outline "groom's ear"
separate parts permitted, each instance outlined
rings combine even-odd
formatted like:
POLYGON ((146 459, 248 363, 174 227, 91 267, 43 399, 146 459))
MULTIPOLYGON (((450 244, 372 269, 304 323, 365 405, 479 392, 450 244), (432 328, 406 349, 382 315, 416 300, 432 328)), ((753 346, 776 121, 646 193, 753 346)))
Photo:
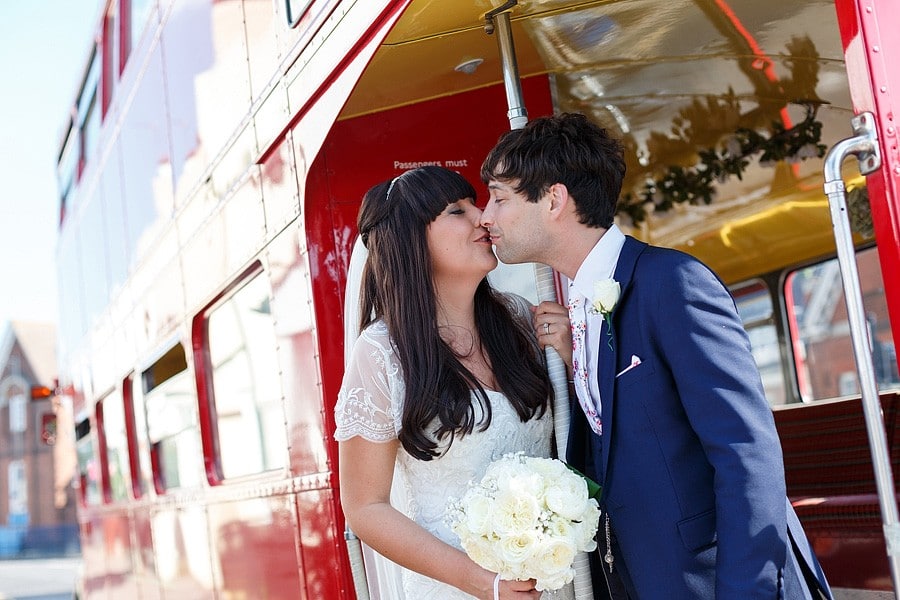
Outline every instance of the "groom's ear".
POLYGON ((572 204, 572 200, 565 185, 561 183, 555 183, 550 186, 548 191, 550 216, 554 218, 558 218, 565 214, 567 210, 572 204))

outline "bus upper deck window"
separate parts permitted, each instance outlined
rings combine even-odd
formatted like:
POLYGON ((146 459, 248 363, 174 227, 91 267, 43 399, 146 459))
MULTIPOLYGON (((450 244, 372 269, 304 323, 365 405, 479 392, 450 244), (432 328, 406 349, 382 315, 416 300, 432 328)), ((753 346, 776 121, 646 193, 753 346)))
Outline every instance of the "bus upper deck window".
POLYGON ((123 12, 121 30, 122 39, 119 50, 121 54, 120 67, 124 65, 135 46, 139 44, 141 38, 147 26, 155 4, 154 0, 127 0, 123 4, 123 12))

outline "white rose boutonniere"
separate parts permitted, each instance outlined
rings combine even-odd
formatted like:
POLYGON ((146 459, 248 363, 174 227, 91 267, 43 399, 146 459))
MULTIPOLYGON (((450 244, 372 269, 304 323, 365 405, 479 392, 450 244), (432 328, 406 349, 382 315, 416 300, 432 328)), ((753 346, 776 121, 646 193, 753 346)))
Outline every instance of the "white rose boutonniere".
POLYGON ((619 282, 611 278, 595 282, 594 287, 594 294, 590 308, 590 312, 601 315, 606 322, 609 348, 612 349, 612 334, 611 315, 619 299, 621 290, 619 282))

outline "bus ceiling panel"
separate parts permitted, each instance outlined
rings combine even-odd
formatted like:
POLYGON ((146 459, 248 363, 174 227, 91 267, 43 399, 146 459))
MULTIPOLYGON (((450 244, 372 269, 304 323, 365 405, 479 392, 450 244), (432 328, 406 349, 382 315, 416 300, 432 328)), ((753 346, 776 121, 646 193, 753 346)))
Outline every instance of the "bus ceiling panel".
MULTIPOLYGON (((341 118, 350 118, 488 86, 501 82, 501 65, 495 37, 486 34, 482 26, 427 37, 404 43, 384 44, 377 51, 343 110, 341 118), (471 73, 456 69, 461 65, 477 59, 482 61, 471 73)), ((520 74, 523 78, 546 71, 544 64, 521 25, 514 22, 512 29, 516 41, 517 61, 520 74)), ((388 37, 388 43, 409 13, 409 8, 388 37)))
MULTIPOLYGON (((845 135, 852 107, 833 1, 829 0, 621 0, 585 2, 557 0, 522 0, 510 11, 520 78, 549 74, 556 111, 583 112, 624 140, 629 171, 622 192, 637 200, 648 181, 658 180, 674 168, 696 168, 701 150, 722 148, 742 127, 768 136, 778 128, 789 129, 813 114, 822 131, 818 142, 827 148, 845 135)), ((759 162, 761 152, 749 155, 741 176, 714 183, 712 202, 675 205, 676 210, 653 214, 653 208, 642 223, 621 219, 621 225, 640 238, 684 249, 711 263, 721 264, 723 277, 739 276, 737 247, 751 263, 755 259, 743 250, 764 231, 787 237, 807 234, 793 228, 825 222, 825 228, 810 233, 805 252, 812 256, 830 252, 833 247, 821 190, 821 159, 759 162)), ((500 1, 445 2, 434 0, 415 0, 407 8, 374 56, 341 114, 344 119, 500 84, 503 78, 496 39, 484 31, 483 14, 500 1), (459 64, 482 60, 470 74, 456 69, 459 64)), ((766 253, 776 253, 779 247, 768 243, 766 253)))
MULTIPOLYGON (((511 10, 518 65, 522 77, 547 72, 558 74, 615 72, 619 77, 603 86, 604 93, 618 95, 617 85, 634 77, 659 85, 659 89, 686 95, 727 93, 729 84, 762 98, 819 99, 814 94, 816 73, 823 64, 835 63, 842 66, 843 55, 832 2, 820 0, 785 2, 778 0, 622 0, 610 2, 521 1, 511 10), (640 71, 646 66, 656 66, 656 71, 640 71), (707 89, 717 81, 721 83, 719 89, 707 89)), ((383 44, 343 115, 351 116, 499 82, 500 72, 496 39, 484 31, 485 2, 452 2, 421 0, 411 3, 383 44), (458 64, 478 58, 485 60, 471 76, 453 71, 458 64)))

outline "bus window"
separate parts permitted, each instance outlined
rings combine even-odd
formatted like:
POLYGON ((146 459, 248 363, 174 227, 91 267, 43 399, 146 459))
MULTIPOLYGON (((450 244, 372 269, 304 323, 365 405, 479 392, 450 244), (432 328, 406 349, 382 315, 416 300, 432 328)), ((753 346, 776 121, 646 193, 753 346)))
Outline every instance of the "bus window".
POLYGON ((100 401, 102 406, 102 429, 105 442, 106 463, 108 488, 106 494, 111 502, 120 502, 128 499, 127 490, 127 483, 130 477, 127 437, 126 436, 124 406, 121 394, 117 388, 100 401))
POLYGON ((77 111, 81 132, 81 147, 82 171, 88 161, 92 160, 98 144, 101 120, 101 116, 97 106, 98 101, 97 94, 99 85, 101 64, 99 55, 95 52, 93 56, 87 77, 78 100, 77 111))
POLYGON ((139 390, 134 391, 139 384, 135 379, 133 374, 129 374, 122 383, 123 403, 123 414, 128 454, 128 470, 133 497, 137 499, 142 498, 146 490, 145 481, 149 481, 151 469, 145 457, 147 452, 141 452, 141 448, 146 448, 146 432, 146 412, 137 405, 142 397, 139 390), (143 432, 144 436, 139 441, 138 432, 143 432))
POLYGON ((154 0, 123 0, 122 15, 123 24, 121 29, 122 35, 125 39, 121 42, 122 66, 124 64, 134 48, 139 42, 144 31, 150 19, 150 16, 155 4, 154 0))
MULTIPOLYGON (((784 287, 787 316, 792 342, 797 381, 801 396, 805 402, 860 393, 852 347, 839 265, 836 258, 793 271, 786 277, 784 287)), ((880 390, 900 388, 896 359, 896 351, 893 344, 884 293, 883 282, 876 247, 857 252, 857 263, 864 306, 867 317, 876 379, 880 390)))
POLYGON ((106 115, 118 80, 119 72, 119 38, 118 33, 120 29, 119 22, 116 12, 117 2, 113 2, 104 18, 101 48, 102 60, 101 91, 101 111, 103 118, 106 115))
POLYGON ((778 334, 774 319, 774 309, 771 295, 767 286, 762 280, 757 279, 739 284, 730 289, 735 300, 736 306, 750 340, 752 353, 760 373, 766 396, 771 406, 784 405, 787 401, 787 396, 779 346, 778 334))
POLYGON ((285 0, 287 20, 291 27, 294 27, 298 24, 312 2, 312 0, 285 0))
POLYGON ((280 384, 275 327, 269 305, 268 286, 265 277, 257 276, 206 314, 206 339, 200 342, 208 349, 208 368, 211 375, 210 401, 218 452, 218 465, 224 478, 236 477, 281 468, 286 464, 287 439, 280 384))
POLYGON ((76 425, 76 449, 80 494, 82 505, 98 505, 101 499, 100 490, 100 470, 98 466, 94 440, 91 434, 91 426, 89 418, 85 418, 76 425))
POLYGON ((74 123, 70 123, 58 160, 57 171, 58 188, 60 192, 60 223, 64 212, 70 203, 69 197, 78 173, 78 166, 80 158, 80 133, 78 127, 74 123))
POLYGON ((162 493, 167 489, 199 486, 203 479, 202 456, 199 434, 195 392, 188 374, 184 350, 180 344, 176 344, 150 368, 143 372, 142 377, 148 435, 150 443, 151 461, 153 465, 154 483, 157 493, 162 493))

